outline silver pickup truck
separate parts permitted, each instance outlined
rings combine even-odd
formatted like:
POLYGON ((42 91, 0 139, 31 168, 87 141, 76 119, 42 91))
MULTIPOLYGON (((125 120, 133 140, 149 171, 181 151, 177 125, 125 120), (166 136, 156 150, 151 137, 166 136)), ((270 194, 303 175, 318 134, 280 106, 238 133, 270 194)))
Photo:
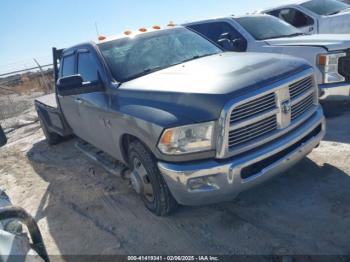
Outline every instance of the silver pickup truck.
POLYGON ((325 122, 322 109, 318 102, 317 86, 313 67, 302 59, 272 54, 224 52, 221 48, 189 29, 179 26, 162 29, 155 27, 150 30, 143 29, 135 33, 128 31, 120 37, 102 40, 98 43, 84 43, 59 51, 54 49, 54 60, 57 83, 55 94, 39 98, 34 102, 48 143, 54 144, 73 134, 126 165, 130 170, 130 179, 135 191, 139 193, 147 208, 158 215, 166 215, 175 209, 178 203, 185 205, 200 205, 233 199, 240 192, 265 181, 281 173, 304 157, 319 144, 325 133, 325 122))

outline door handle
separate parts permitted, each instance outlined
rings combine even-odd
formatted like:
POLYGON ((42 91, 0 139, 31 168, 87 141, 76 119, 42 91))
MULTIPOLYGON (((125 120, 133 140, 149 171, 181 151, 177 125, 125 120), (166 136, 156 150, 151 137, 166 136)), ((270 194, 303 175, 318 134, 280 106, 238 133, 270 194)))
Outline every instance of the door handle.
POLYGON ((83 102, 83 100, 79 98, 76 98, 74 101, 79 104, 82 104, 83 102))

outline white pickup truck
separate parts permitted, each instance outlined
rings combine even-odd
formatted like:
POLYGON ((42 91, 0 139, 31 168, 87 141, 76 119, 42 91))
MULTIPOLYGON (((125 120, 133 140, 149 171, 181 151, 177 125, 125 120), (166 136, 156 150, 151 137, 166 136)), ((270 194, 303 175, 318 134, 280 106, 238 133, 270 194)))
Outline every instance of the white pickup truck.
POLYGON ((314 34, 337 34, 350 33, 350 5, 346 3, 335 0, 304 0, 289 4, 281 5, 276 7, 261 11, 261 13, 269 14, 277 17, 300 29, 301 31, 314 34))
POLYGON ((185 26, 201 34, 222 47, 227 51, 248 52, 276 53, 283 55, 291 55, 306 59, 315 68, 319 89, 338 87, 350 88, 350 35, 340 34, 326 35, 328 34, 312 35, 306 34, 285 22, 270 15, 258 14, 235 17, 229 17, 210 19, 188 23, 185 26))

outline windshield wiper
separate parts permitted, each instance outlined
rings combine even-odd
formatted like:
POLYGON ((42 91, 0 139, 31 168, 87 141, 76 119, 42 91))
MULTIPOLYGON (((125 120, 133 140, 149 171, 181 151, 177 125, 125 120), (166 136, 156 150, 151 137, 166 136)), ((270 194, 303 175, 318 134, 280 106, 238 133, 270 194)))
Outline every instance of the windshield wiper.
POLYGON ((266 40, 278 38, 282 38, 293 37, 303 35, 307 35, 307 34, 299 32, 297 33, 295 33, 287 35, 280 35, 267 38, 263 39, 266 40))
POLYGON ((212 53, 208 54, 202 55, 197 55, 190 58, 177 63, 168 65, 155 67, 151 68, 147 68, 140 72, 122 80, 122 82, 126 82, 137 78, 163 69, 180 64, 190 61, 207 56, 213 55, 218 53, 212 53))
POLYGON ((144 69, 144 70, 136 74, 122 80, 122 82, 126 82, 137 78, 154 72, 161 70, 169 66, 159 66, 157 67, 144 69))
POLYGON ((183 63, 197 59, 209 56, 216 54, 218 53, 208 53, 210 54, 198 55, 194 56, 188 59, 181 61, 183 62, 177 63, 179 64, 183 63))

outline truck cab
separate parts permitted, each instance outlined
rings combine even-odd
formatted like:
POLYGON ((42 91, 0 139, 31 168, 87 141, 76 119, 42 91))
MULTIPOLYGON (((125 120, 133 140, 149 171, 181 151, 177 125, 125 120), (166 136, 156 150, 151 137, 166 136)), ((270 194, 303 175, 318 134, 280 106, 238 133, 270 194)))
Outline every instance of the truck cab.
POLYGON ((149 210, 157 215, 165 215, 174 211, 178 204, 189 205, 200 205, 230 200, 242 191, 259 184, 281 173, 307 155, 321 140, 325 133, 325 122, 323 112, 318 102, 318 90, 313 68, 303 59, 287 56, 282 57, 272 54, 226 52, 219 46, 185 27, 172 25, 163 29, 158 26, 148 29, 143 28, 135 32, 127 31, 121 36, 105 39, 97 43, 93 42, 81 44, 60 51, 54 50, 54 63, 60 64, 59 70, 55 70, 57 81, 55 94, 38 98, 35 103, 44 133, 49 143, 54 144, 73 134, 127 166, 130 171, 130 182, 149 210))
POLYGON ((226 51, 243 52, 252 52, 280 54, 282 56, 286 54, 305 59, 314 67, 318 84, 322 92, 326 88, 340 87, 350 89, 350 40, 348 35, 338 34, 324 34, 316 35, 306 34, 294 27, 273 16, 257 14, 253 15, 235 16, 211 19, 186 23, 185 26, 192 29, 206 37, 213 42, 222 46, 226 51))
POLYGON ((264 13, 272 15, 296 27, 305 33, 318 34, 350 34, 350 5, 336 0, 306 0, 272 8, 262 11, 264 13))

